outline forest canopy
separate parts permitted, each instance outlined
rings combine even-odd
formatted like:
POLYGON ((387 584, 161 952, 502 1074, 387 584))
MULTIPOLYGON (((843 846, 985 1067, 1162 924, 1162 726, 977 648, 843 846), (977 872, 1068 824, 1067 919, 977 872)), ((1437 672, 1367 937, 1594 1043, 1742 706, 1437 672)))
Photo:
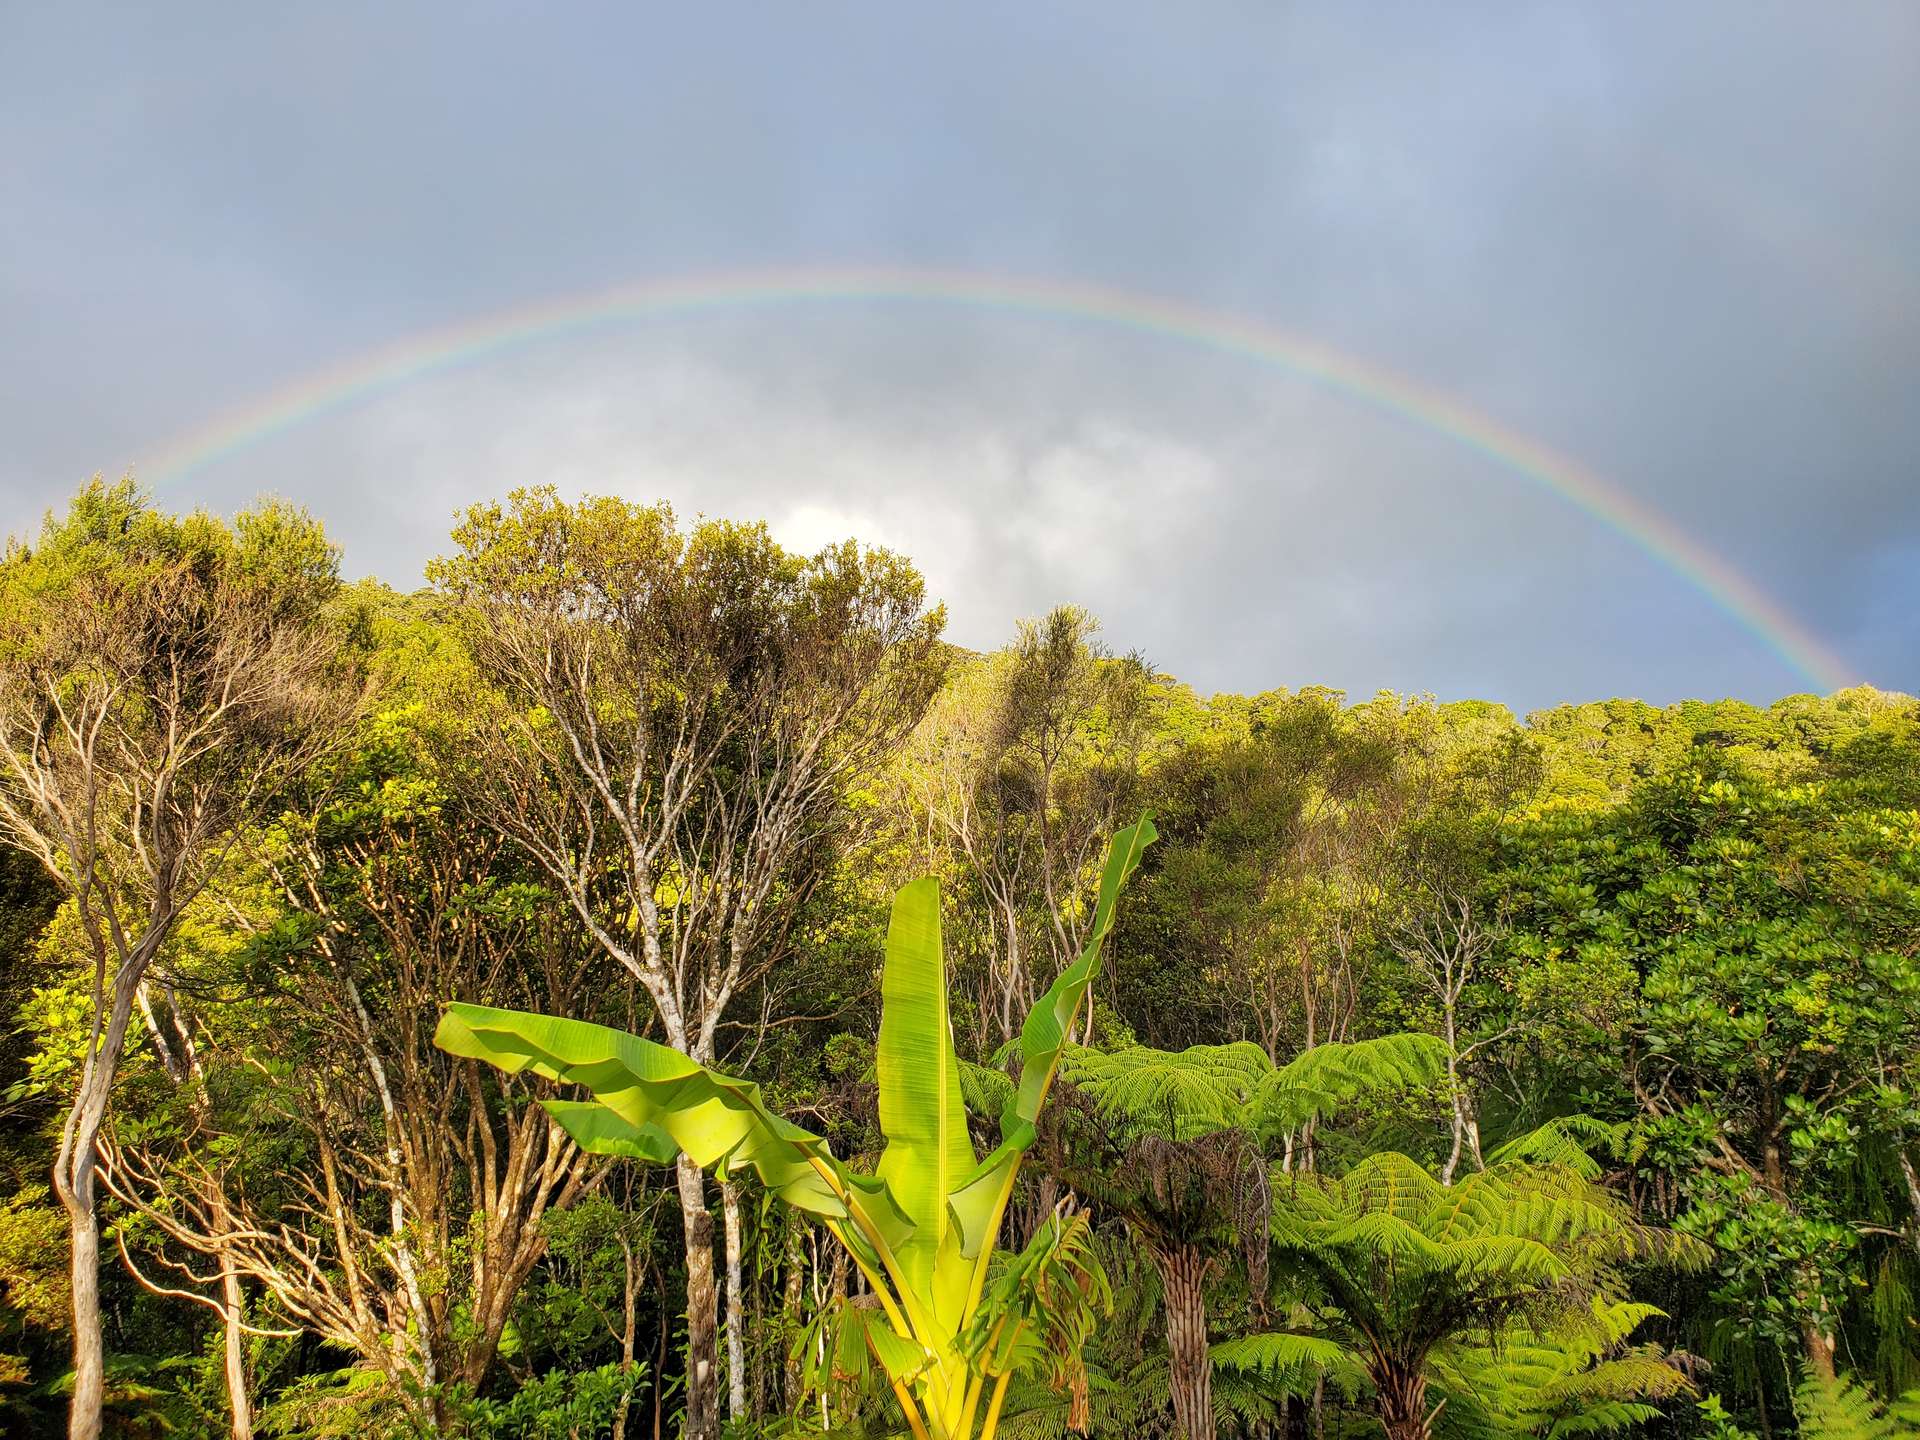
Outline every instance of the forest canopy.
POLYGON ((851 541, 798 555, 762 526, 535 488, 465 511, 419 591, 345 580, 319 519, 272 501, 231 518, 163 511, 131 483, 94 483, 0 560, 0 1421, 6 1435, 353 1436, 1243 1436, 1482 1440, 1629 1432, 1701 1438, 1920 1434, 1920 1068, 1920 700, 1870 688, 1749 702, 1588 700, 1520 717, 1491 702, 1295 687, 1204 697, 1065 603, 982 654, 957 648, 911 559, 851 541))

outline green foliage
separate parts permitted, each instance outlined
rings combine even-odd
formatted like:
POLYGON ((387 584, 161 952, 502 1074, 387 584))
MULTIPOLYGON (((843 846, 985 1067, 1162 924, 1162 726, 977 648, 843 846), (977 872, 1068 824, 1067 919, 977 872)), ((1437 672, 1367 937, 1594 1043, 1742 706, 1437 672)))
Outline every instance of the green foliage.
POLYGON ((1691 754, 1687 769, 1638 785, 1627 805, 1603 811, 1551 811, 1509 833, 1504 881, 1514 914, 1512 982, 1526 1004, 1559 1013, 1554 1026, 1572 1056, 1605 1053, 1604 1025, 1629 1030, 1635 1083, 1630 1155, 1686 1197, 1680 1227, 1715 1244, 1719 1346, 1794 1348, 1809 1334, 1830 1334, 1867 1283, 1863 1223, 1891 1228, 1906 1210, 1896 1152, 1916 1132, 1910 1038, 1920 1026, 1920 977, 1911 960, 1912 936, 1920 925, 1920 814, 1890 806, 1870 787, 1813 777, 1781 785, 1727 762, 1743 743, 1691 754))
POLYGON ((1086 947, 1030 1012, 1020 1037, 1021 1071, 1002 1113, 1002 1145, 976 1162, 966 1124, 947 1003, 937 884, 919 880, 896 896, 883 985, 886 1001, 877 1060, 886 1148, 875 1175, 856 1174, 835 1157, 825 1140, 769 1112, 757 1086, 708 1070, 665 1046, 587 1023, 455 1003, 447 1008, 435 1042, 456 1055, 587 1087, 595 1100, 542 1102, 585 1150, 662 1162, 677 1150, 725 1176, 749 1171, 787 1203, 822 1218, 858 1264, 885 1310, 885 1324, 859 1314, 860 1336, 919 1434, 969 1440, 990 1383, 980 1434, 991 1435, 1014 1367, 1056 1336, 1070 1346, 1078 1332, 1057 1315, 1037 1326, 1033 1308, 1071 1288, 1086 1299, 1102 1286, 1071 1226, 1009 1268, 1008 1289, 987 1287, 997 1232, 1067 1039, 1098 968, 1121 888, 1156 833, 1146 818, 1113 838, 1086 947))
POLYGON ((613 1363, 582 1371, 553 1372, 526 1382, 505 1402, 479 1400, 467 1406, 462 1417, 463 1433, 475 1440, 571 1440, 607 1432, 614 1417, 647 1379, 644 1363, 628 1368, 613 1363))
POLYGON ((1428 1034, 1399 1034, 1351 1043, 1329 1042, 1307 1050, 1286 1065, 1276 1067, 1260 1047, 1249 1042, 1193 1047, 1175 1053, 1137 1046, 1109 1053, 1075 1047, 1063 1063, 1063 1075, 1091 1099, 1099 1113, 1129 1135, 1152 1134, 1180 1142, 1232 1128, 1246 1128, 1265 1144, 1361 1100, 1432 1086, 1446 1074, 1445 1045, 1428 1034))
POLYGON ((1569 1434, 1622 1427, 1647 1416, 1646 1403, 1682 1392, 1689 1382, 1659 1350, 1619 1351, 1620 1342, 1654 1310, 1620 1300, 1626 1266, 1639 1262, 1699 1263, 1705 1247, 1639 1222, 1627 1206, 1573 1169, 1508 1159, 1447 1186, 1404 1155, 1381 1151, 1336 1177, 1314 1172, 1276 1175, 1271 1222, 1279 1262, 1307 1282, 1306 1308, 1326 1318, 1312 1345, 1295 1335, 1225 1349, 1223 1362, 1285 1377, 1312 1366, 1337 1377, 1365 1376, 1389 1425, 1433 1383, 1458 1410, 1451 1423, 1463 1435, 1569 1434))
MULTIPOLYGON (((315 1283, 366 1297, 329 1336, 249 1276, 249 1321, 301 1333, 245 1345, 262 1433, 296 1437, 604 1435, 624 1402, 629 1436, 675 1427, 685 1306, 682 1237, 648 1168, 681 1149, 746 1185, 742 1264, 751 1432, 837 1433, 910 1434, 894 1381, 930 1432, 995 1419, 1002 1436, 1161 1435, 1173 1393, 1162 1250, 1201 1265, 1214 1418, 1231 1435, 1313 1434, 1343 1440, 1378 1431, 1385 1383, 1432 1393, 1394 1423, 1451 1440, 1614 1432, 1887 1440, 1920 1427, 1891 1397, 1920 1383, 1920 701, 1865 688, 1777 701, 1573 704, 1518 720, 1496 705, 1314 689, 1208 697, 1103 646, 1093 617, 1065 606, 984 657, 946 650, 911 564, 852 544, 796 556, 761 527, 539 489, 469 511, 428 592, 341 584, 319 524, 271 502, 236 520, 159 511, 131 483, 96 483, 0 562, 0 704, 34 737, 47 705, 119 676, 126 737, 152 732, 160 680, 215 675, 232 616, 323 628, 372 687, 349 753, 300 767, 284 813, 250 816, 157 955, 112 1096, 114 1145, 157 1160, 156 1212, 187 1215, 205 1177, 312 1259, 315 1283), (726 883, 709 842, 726 796, 850 685, 891 696, 873 742, 859 781, 829 785, 715 1025, 717 1069, 648 1043, 646 996, 590 954, 579 908, 628 936, 649 901, 673 927, 726 883), (637 882, 598 829, 568 831, 581 904, 498 828, 498 797, 587 823, 518 751, 559 745, 563 717, 622 757, 657 725, 716 758, 663 867, 637 882), (1474 970, 1448 1012, 1408 941, 1441 893, 1476 925, 1474 970), (474 1350, 491 1231, 520 1216, 532 1243, 476 1382, 447 1379, 474 1350), (537 670, 555 655, 597 666, 576 715, 502 698, 512 648, 537 670), (521 1154, 582 1174, 519 1212, 493 1192, 507 1137, 552 1135, 521 1154), (1100 844, 1142 803, 1166 840, 1136 850, 1124 915, 1100 896, 1100 844), (1485 1132, 1448 1187, 1434 1176, 1456 1100, 1485 1132), (522 1071, 517 1078, 427 1048, 425 1021, 451 999, 449 1046, 522 1071), (185 1030, 198 1071, 177 1084, 156 1047, 185 1030), (439 1345, 439 1385, 382 1373, 439 1345), (367 1075, 370 1049, 400 1095, 390 1122, 367 1075), (1811 1382, 1828 1345, 1859 1381, 1811 1382), (419 1313, 395 1270, 403 1250, 422 1269, 419 1313), (554 1075, 591 1093, 534 1110, 554 1075), (637 1366, 620 1368, 629 1298, 637 1366)), ((81 1070, 92 1013, 89 936, 29 853, 0 849, 0 1431, 58 1434, 69 1348, 65 1220, 45 1188, 60 1099, 81 1070)), ((111 1254, 117 1238, 153 1278, 210 1297, 212 1262, 147 1216, 109 1209, 104 1313, 115 1434, 225 1434, 219 1320, 207 1306, 142 1291, 111 1254)), ((124 827, 102 852, 119 876, 136 852, 124 827)), ((729 937, 677 932, 690 963, 729 937)))
POLYGON ((1493 1345, 1455 1345, 1442 1348, 1435 1356, 1435 1380, 1448 1402, 1442 1433, 1482 1440, 1533 1435, 1558 1437, 1619 1431, 1657 1418, 1659 1402, 1692 1393, 1693 1383, 1669 1354, 1656 1345, 1628 1346, 1628 1337, 1645 1321, 1662 1315, 1654 1306, 1595 1297, 1588 1312, 1569 1311, 1547 1330, 1512 1323, 1499 1332, 1493 1345))
POLYGON ((1889 1406, 1880 1402, 1866 1388, 1847 1378, 1826 1380, 1811 1376, 1795 1392, 1802 1440, 1911 1440, 1920 1435, 1920 1391, 1911 1392, 1889 1406))
POLYGON ((25 1187, 0 1203, 0 1318, 0 1335, 22 1326, 59 1334, 67 1324, 67 1280, 62 1252, 67 1223, 43 1185, 25 1187))

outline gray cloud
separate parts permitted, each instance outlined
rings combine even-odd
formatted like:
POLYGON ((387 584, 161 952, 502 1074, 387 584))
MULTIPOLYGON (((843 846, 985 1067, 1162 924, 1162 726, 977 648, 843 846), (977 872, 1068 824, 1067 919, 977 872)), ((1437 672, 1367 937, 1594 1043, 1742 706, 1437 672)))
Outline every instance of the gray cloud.
MULTIPOLYGON (((621 280, 739 267, 887 261, 1050 276, 1145 290, 1284 326, 1416 378, 1602 472, 1740 566, 1879 684, 1920 688, 1920 411, 1911 398, 1920 363, 1920 18, 1892 0, 1864 6, 1191 6, 758 7, 731 15, 512 7, 14 11, 0 63, 0 526, 19 529, 89 472, 153 458, 164 440, 278 385, 420 329, 621 280)), ((1204 686, 1387 685, 1534 703, 1602 693, 1775 695, 1798 684, 1773 655, 1629 543, 1454 443, 1279 374, 1179 345, 1066 321, 851 303, 681 317, 525 348, 372 397, 198 471, 164 498, 228 506, 269 488, 311 503, 346 545, 349 568, 411 584, 460 504, 527 481, 671 498, 683 508, 765 516, 798 542, 848 528, 914 553, 973 644, 1061 598, 1094 605, 1111 637, 1204 686)))

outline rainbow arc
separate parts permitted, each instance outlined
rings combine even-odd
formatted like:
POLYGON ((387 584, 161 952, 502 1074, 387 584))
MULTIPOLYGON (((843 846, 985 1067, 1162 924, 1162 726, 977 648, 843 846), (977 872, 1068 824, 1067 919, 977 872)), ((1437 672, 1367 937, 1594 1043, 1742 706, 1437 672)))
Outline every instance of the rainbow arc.
POLYGON ((1498 468, 1557 496, 1628 540, 1697 590, 1808 684, 1825 691, 1850 684, 1850 668, 1801 622, 1727 561, 1685 533, 1654 507, 1577 462, 1420 382, 1315 341, 1252 320, 1163 298, 1084 284, 932 269, 847 267, 748 272, 662 279, 529 304, 406 338, 304 377, 214 421, 167 447, 149 473, 156 484, 170 484, 290 429, 424 377, 479 362, 517 348, 649 319, 752 307, 901 304, 1007 312, 1095 325, 1172 341, 1266 366, 1473 451, 1498 468))

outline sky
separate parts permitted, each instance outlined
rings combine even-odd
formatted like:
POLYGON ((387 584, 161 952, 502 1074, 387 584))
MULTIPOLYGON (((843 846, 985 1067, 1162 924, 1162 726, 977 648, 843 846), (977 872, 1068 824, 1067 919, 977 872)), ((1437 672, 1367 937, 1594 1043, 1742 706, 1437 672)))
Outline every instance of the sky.
POLYGON ((529 483, 670 502, 682 513, 763 519, 796 547, 852 535, 911 554, 965 645, 996 646, 1021 618, 1071 600, 1101 616, 1106 639, 1211 692, 1320 684, 1495 699, 1521 710, 1586 698, 1776 697, 1845 680, 1920 691, 1920 7, 1903 0, 1811 4, 1025 3, 1018 4, 97 6, 0 0, 0 532, 27 533, 91 474, 133 473, 165 507, 233 510, 266 493, 297 499, 325 519, 348 572, 412 588, 464 506, 529 483), (893 295, 755 298, 755 278, 852 269, 958 275, 961 289, 1090 287, 1315 349, 1593 477, 1638 519, 1624 531, 1456 433, 1250 354, 1079 314, 893 295), (725 302, 623 315, 438 358, 428 337, 619 288, 705 285, 725 302), (1802 665, 1629 531, 1644 520, 1725 568, 1825 658, 1802 665), (288 398, 322 375, 378 380, 308 415, 288 398), (378 356, 415 357, 382 380, 378 356))

